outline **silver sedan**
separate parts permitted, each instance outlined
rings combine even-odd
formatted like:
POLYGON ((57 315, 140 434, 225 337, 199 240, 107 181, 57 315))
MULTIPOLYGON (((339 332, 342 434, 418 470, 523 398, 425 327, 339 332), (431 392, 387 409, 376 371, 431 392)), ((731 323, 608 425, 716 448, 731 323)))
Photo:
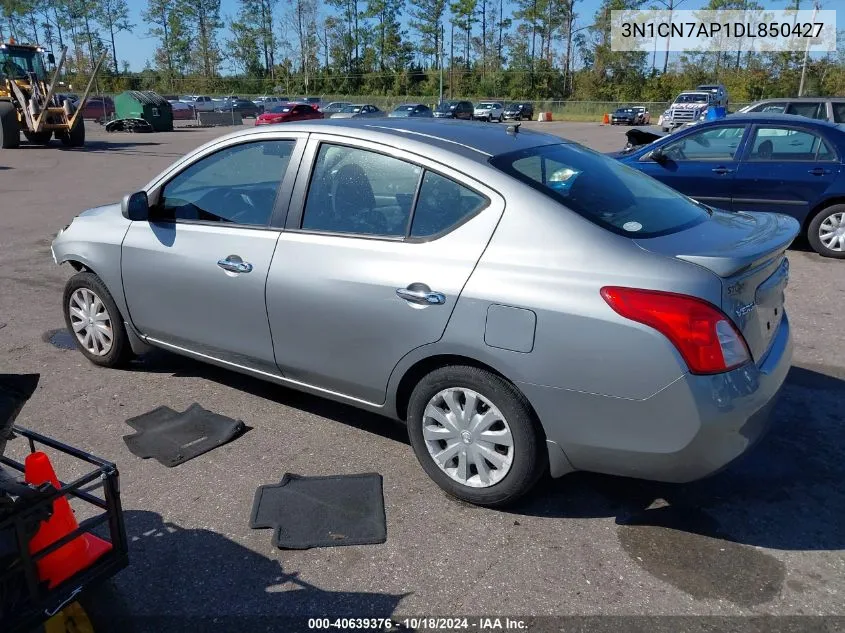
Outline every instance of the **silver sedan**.
POLYGON ((338 112, 331 114, 330 118, 336 119, 363 118, 378 118, 386 116, 385 112, 381 110, 376 106, 371 104, 350 104, 340 109, 338 112))
POLYGON ((760 437, 790 365, 792 346, 783 297, 789 271, 785 251, 799 230, 795 219, 775 214, 725 213, 709 208, 612 159, 548 134, 446 121, 386 119, 378 122, 318 121, 246 130, 216 139, 183 158, 120 203, 87 210, 61 231, 51 246, 55 261, 75 268, 63 296, 63 313, 83 355, 96 364, 115 368, 154 346, 385 415, 406 424, 416 457, 433 480, 453 496, 485 506, 504 505, 528 491, 546 471, 556 478, 577 469, 683 483, 707 475, 730 463, 760 437))

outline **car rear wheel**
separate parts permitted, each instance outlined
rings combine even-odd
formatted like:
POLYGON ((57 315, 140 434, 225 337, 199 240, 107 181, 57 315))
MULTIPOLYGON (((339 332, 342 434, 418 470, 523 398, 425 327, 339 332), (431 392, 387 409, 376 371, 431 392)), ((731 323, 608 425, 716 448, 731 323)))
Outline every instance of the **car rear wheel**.
POLYGON ((841 259, 845 258, 845 204, 835 204, 819 211, 813 218, 808 226, 807 237, 813 249, 823 256, 841 259))
POLYGON ((107 367, 117 367, 125 364, 131 359, 132 354, 122 317, 111 295, 103 282, 96 274, 89 272, 80 272, 69 279, 65 287, 63 298, 65 322, 68 330, 75 337, 77 346, 82 354, 92 363, 107 367))
POLYGON ((542 433, 535 421, 527 400, 516 387, 499 376, 478 368, 466 366, 449 366, 431 372, 418 383, 409 399, 408 426, 411 444, 423 469, 442 489, 451 495, 474 504, 493 507, 509 504, 530 490, 547 468, 548 458, 545 451, 542 433))

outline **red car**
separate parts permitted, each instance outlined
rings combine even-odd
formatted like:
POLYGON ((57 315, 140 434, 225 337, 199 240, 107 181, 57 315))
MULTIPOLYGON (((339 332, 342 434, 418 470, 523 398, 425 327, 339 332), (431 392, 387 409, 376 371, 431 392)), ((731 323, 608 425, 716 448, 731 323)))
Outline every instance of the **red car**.
POLYGON ((89 97, 85 103, 82 113, 83 119, 90 119, 104 122, 114 115, 115 109, 113 100, 109 97, 89 97))
POLYGON ((261 125, 274 124, 286 122, 319 119, 324 119, 324 114, 309 105, 293 103, 288 103, 283 105, 273 107, 257 117, 255 124, 256 126, 261 125))

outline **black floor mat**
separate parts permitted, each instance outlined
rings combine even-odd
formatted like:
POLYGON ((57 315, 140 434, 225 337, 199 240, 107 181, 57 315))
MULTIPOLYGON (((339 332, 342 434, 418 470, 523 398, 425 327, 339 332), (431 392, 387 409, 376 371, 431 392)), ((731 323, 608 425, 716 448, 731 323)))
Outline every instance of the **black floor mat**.
POLYGON ((250 528, 274 528, 273 543, 279 548, 292 549, 385 543, 387 535, 382 482, 382 477, 375 473, 320 477, 306 477, 286 473, 279 485, 267 485, 259 487, 256 492, 250 520, 250 528))
POLYGON ((125 421, 138 432, 123 438, 132 453, 143 458, 154 458, 165 466, 173 467, 224 444, 248 429, 242 421, 232 419, 206 410, 194 402, 183 414, 166 407, 161 407, 125 421))

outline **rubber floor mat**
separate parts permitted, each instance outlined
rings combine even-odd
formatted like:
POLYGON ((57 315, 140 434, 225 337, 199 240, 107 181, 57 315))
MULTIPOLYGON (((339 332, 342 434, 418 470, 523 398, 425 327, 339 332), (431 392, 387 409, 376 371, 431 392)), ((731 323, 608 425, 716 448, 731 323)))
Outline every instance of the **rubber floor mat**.
POLYGON ((126 423, 138 432, 123 438, 130 451, 141 458, 154 458, 162 464, 168 467, 176 466, 228 442, 248 429, 244 423, 209 411, 194 403, 185 411, 181 413, 167 407, 160 407, 149 412, 127 420, 126 423))
POLYGON ((376 473, 319 477, 307 477, 286 473, 279 484, 261 486, 256 491, 250 521, 250 528, 274 528, 273 544, 279 548, 290 549, 385 543, 387 536, 382 477, 376 473))

